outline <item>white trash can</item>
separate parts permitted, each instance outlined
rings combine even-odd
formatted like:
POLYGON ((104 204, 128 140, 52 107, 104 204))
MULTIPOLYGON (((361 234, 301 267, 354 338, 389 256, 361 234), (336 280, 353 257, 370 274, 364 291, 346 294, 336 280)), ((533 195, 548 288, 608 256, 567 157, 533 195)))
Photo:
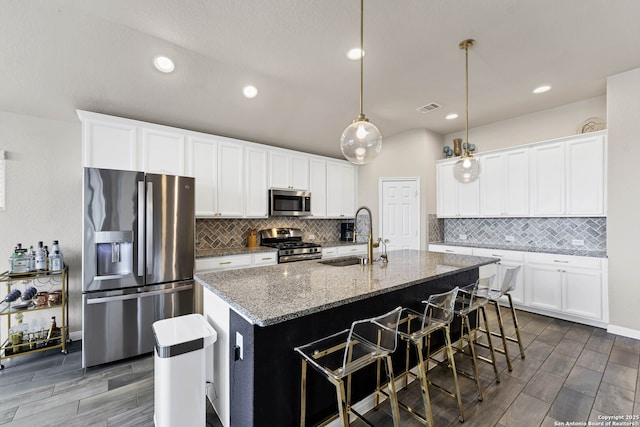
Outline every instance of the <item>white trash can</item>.
POLYGON ((154 422, 157 427, 192 426, 206 426, 206 412, 205 395, 206 389, 205 348, 215 342, 217 338, 216 332, 200 314, 190 314, 162 320, 155 322, 152 326, 155 339, 154 362, 154 422))

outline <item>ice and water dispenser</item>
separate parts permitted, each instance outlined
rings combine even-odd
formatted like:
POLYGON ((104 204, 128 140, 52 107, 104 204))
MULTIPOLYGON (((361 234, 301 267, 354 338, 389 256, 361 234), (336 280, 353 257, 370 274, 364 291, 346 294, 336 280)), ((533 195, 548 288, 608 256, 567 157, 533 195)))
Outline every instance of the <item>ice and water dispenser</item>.
POLYGON ((96 248, 97 262, 96 279, 106 279, 114 276, 118 277, 131 275, 133 271, 133 231, 105 231, 96 233, 96 248))

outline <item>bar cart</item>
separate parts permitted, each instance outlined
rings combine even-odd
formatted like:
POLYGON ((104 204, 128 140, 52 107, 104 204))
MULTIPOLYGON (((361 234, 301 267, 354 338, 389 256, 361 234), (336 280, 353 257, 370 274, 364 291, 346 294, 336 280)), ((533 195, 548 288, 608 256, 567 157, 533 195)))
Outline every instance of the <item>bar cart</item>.
MULTIPOLYGON (((58 271, 37 271, 25 273, 11 273, 5 272, 0 274, 0 311, 0 362, 5 359, 53 349, 60 348, 63 353, 67 354, 67 345, 69 341, 68 318, 68 265, 58 271), (19 297, 8 297, 12 292, 19 297), (23 300, 25 293, 30 297, 23 300), (6 288, 6 295, 2 294, 6 288)), ((0 363, 0 370, 5 367, 0 363)))

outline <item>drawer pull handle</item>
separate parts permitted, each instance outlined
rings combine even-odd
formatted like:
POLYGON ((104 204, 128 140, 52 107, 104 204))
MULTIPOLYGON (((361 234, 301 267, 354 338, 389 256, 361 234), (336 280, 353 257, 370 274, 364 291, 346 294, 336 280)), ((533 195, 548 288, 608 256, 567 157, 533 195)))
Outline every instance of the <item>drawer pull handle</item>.
POLYGON ((446 248, 445 252, 453 253, 456 251, 447 249, 446 248))
POLYGON ((271 260, 275 258, 269 257, 265 257, 261 259, 266 261, 267 260, 271 260))
POLYGON ((229 261, 225 261, 223 262, 219 262, 219 265, 231 264, 233 262, 229 261))
POLYGON ((554 260, 554 262, 559 263, 569 263, 569 261, 563 260, 554 260))
POLYGON ((496 254, 492 254, 492 256, 496 257, 500 257, 500 258, 504 257, 504 255, 496 254))

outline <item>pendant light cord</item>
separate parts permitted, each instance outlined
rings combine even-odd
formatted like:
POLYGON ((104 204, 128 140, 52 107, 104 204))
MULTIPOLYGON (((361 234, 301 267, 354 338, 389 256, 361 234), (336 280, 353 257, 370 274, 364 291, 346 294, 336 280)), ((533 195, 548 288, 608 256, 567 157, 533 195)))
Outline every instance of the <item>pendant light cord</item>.
POLYGON ((469 100, 468 102, 469 94, 469 76, 468 55, 468 51, 471 46, 476 42, 472 39, 468 39, 463 41, 459 44, 459 48, 465 50, 465 113, 466 117, 465 121, 466 139, 464 143, 464 157, 469 157, 469 136, 468 138, 469 130, 469 106, 468 108, 469 100))
POLYGON ((360 3, 360 59, 360 113, 359 120, 364 120, 363 105, 363 58, 364 54, 363 45, 363 26, 364 4, 364 0, 361 0, 360 3))

